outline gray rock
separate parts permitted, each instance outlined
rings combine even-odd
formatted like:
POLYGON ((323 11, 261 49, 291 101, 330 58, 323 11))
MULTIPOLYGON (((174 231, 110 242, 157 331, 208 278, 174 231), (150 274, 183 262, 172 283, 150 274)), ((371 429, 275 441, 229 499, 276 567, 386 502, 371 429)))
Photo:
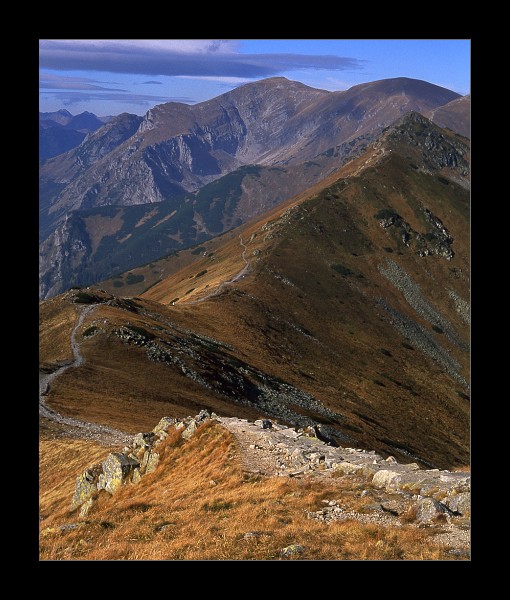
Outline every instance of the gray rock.
POLYGON ((147 433, 139 433, 134 436, 132 444, 133 448, 135 448, 147 446, 151 446, 154 440, 155 436, 155 432, 149 432, 147 433))
POLYGON ((98 490, 97 483, 102 471, 102 465, 99 463, 87 469, 76 479, 75 486, 75 490, 71 505, 71 511, 86 503, 98 490))
POLYGON ((102 464, 103 472, 99 477, 97 488, 99 490, 104 489, 112 494, 128 479, 134 469, 141 464, 134 458, 121 453, 111 453, 102 464))
POLYGON ((193 434, 194 434, 197 428, 197 422, 193 419, 189 424, 185 430, 181 433, 182 438, 189 440, 193 434))
POLYGON ((145 468, 145 474, 147 474, 153 472, 159 464, 160 456, 159 454, 155 452, 151 452, 145 468))
POLYGON ((176 423, 176 420, 172 418, 166 416, 161 418, 161 419, 154 429, 153 428, 153 433, 157 435, 161 432, 167 432, 169 428, 170 427, 176 423))
POLYGON ((401 476, 396 472, 382 469, 375 473, 372 480, 373 485, 378 488, 384 488, 389 491, 397 489, 399 484, 401 480, 401 476))
POLYGON ((210 415, 208 411, 204 409, 200 411, 198 415, 195 416, 195 421, 198 423, 202 422, 210 418, 210 415))
POLYGON ((416 521, 420 524, 428 524, 433 523, 436 519, 442 515, 453 515, 453 512, 446 506, 432 497, 418 497, 417 508, 417 516, 416 521))
POLYGON ((470 500, 471 496, 469 492, 464 492, 455 495, 447 499, 445 502, 448 506, 450 510, 463 516, 470 516, 470 508, 471 504, 470 500))

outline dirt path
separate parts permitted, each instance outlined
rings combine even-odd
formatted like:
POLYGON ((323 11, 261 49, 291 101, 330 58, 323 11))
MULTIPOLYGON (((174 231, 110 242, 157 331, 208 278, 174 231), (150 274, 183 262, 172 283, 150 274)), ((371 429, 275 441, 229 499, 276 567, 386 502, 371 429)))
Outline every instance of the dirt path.
POLYGON ((51 373, 39 372, 39 413, 40 417, 47 419, 61 426, 69 436, 93 440, 108 444, 122 444, 130 440, 132 436, 120 431, 101 425, 86 422, 64 416, 48 406, 45 401, 45 397, 48 393, 52 382, 69 368, 76 368, 83 364, 84 358, 81 352, 79 343, 76 339, 76 335, 84 320, 98 305, 91 305, 79 309, 80 314, 71 334, 70 340, 73 357, 72 361, 63 365, 51 373))
POLYGON ((190 305, 194 305, 202 302, 210 298, 220 294, 226 286, 234 283, 243 277, 249 272, 250 264, 246 257, 247 246, 243 242, 241 235, 239 235, 240 245, 244 248, 241 256, 245 264, 245 266, 233 277, 229 280, 221 283, 218 288, 214 290, 205 296, 197 300, 184 303, 182 304, 190 305))

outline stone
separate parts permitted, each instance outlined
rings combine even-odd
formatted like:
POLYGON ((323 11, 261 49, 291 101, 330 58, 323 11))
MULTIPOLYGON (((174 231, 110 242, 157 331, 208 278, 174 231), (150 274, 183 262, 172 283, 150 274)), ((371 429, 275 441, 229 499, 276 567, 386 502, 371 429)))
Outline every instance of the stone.
POLYGON ((396 472, 382 469, 375 473, 372 480, 373 485, 378 488, 386 488, 388 491, 397 489, 399 484, 401 480, 401 476, 396 472))
POLYGON ((463 516, 470 516, 471 496, 469 492, 463 492, 453 496, 449 498, 445 502, 450 510, 463 516))
POLYGON ((79 518, 83 518, 86 517, 89 511, 92 506, 94 501, 92 497, 82 504, 79 514, 79 518))
POLYGON ((195 432, 197 428, 197 422, 193 419, 189 424, 185 430, 181 433, 182 438, 189 440, 195 432))
POLYGON ((314 464, 317 464, 321 462, 324 462, 325 458, 325 455, 319 452, 312 452, 307 455, 308 459, 314 464))
POLYGON ((397 460, 392 456, 388 456, 386 459, 386 462, 390 464, 397 464, 397 460))
POLYGON ((134 449, 135 448, 147 446, 151 446, 154 440, 155 436, 155 432, 149 432, 147 433, 139 433, 134 436, 132 445, 134 449))
POLYGON ((306 549, 304 546, 297 544, 292 544, 288 546, 283 548, 280 552, 281 556, 286 557, 303 554, 306 549))
POLYGON ((90 499, 98 490, 97 484, 102 471, 102 465, 99 463, 87 469, 76 479, 75 490, 71 505, 71 510, 74 510, 90 499))
POLYGON ((429 524, 442 515, 453 515, 452 511, 446 506, 432 497, 423 497, 419 496, 417 504, 417 514, 416 521, 420 524, 429 524))
POLYGON ((140 468, 135 468, 132 475, 131 482, 132 483, 134 484, 139 482, 140 481, 142 477, 140 472, 140 468))
POLYGON ((121 453, 111 453, 102 464, 103 472, 99 477, 97 488, 99 490, 104 489, 112 494, 126 481, 131 474, 135 467, 139 467, 140 463, 134 458, 121 453))
POLYGON ((154 434, 158 434, 161 432, 167 432, 170 427, 175 424, 176 420, 172 418, 166 416, 161 418, 161 419, 154 429, 152 430, 154 434))
POLYGON ((156 468, 159 463, 160 458, 159 454, 155 452, 151 452, 145 469, 145 474, 147 474, 153 472, 156 468))
POLYGON ((341 461, 343 462, 338 463, 335 469, 341 471, 345 474, 351 474, 355 473, 361 469, 363 468, 361 467, 363 466, 352 463, 345 461, 341 461))
POLYGON ((198 423, 202 422, 210 418, 209 412, 207 410, 203 409, 203 411, 202 409, 196 417, 195 415, 195 421, 198 423))

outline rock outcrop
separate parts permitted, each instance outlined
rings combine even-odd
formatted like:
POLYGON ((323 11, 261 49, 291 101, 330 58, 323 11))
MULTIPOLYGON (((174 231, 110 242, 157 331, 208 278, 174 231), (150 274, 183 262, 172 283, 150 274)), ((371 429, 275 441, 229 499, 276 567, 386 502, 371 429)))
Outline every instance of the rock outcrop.
MULTIPOLYGON (((138 484, 147 474, 157 470, 160 460, 158 447, 167 437, 171 429, 179 430, 182 440, 188 441, 202 423, 213 420, 233 433, 239 442, 244 471, 271 476, 298 477, 355 477, 364 481, 367 488, 362 495, 377 495, 379 503, 365 507, 393 517, 405 514, 413 516, 409 520, 422 527, 444 521, 451 523, 460 518, 465 526, 470 514, 470 473, 443 471, 436 469, 421 469, 416 463, 402 464, 389 455, 386 459, 372 451, 334 446, 320 439, 312 428, 290 428, 268 419, 262 419, 252 423, 244 419, 220 417, 203 409, 198 415, 179 420, 164 416, 152 431, 135 435, 131 444, 119 452, 111 453, 104 461, 86 469, 77 479, 71 509, 80 509, 80 517, 85 517, 101 490, 112 495, 123 485, 138 484)), ((323 510, 308 513, 309 518, 325 522, 353 518, 366 522, 373 522, 373 515, 346 513, 336 500, 330 500, 323 510)))

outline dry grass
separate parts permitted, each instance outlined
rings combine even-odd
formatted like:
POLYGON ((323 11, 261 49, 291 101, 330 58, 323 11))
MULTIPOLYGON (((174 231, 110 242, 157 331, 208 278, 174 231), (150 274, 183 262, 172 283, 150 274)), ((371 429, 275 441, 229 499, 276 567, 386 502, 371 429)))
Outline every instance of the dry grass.
POLYGON ((58 361, 71 360, 73 359, 70 343, 70 337, 76 322, 77 316, 77 311, 73 305, 62 301, 60 297, 40 302, 40 330, 39 334, 40 340, 40 360, 41 364, 46 363, 50 364, 58 361))
POLYGON ((61 531, 60 525, 79 523, 77 513, 69 511, 75 477, 87 466, 106 456, 105 449, 87 442, 59 442, 43 440, 41 444, 41 513, 47 517, 41 522, 40 553, 41 560, 281 560, 280 549, 293 543, 305 546, 305 552, 296 558, 311 560, 343 559, 348 560, 440 560, 452 558, 446 554, 446 548, 435 543, 429 532, 411 527, 389 528, 352 521, 338 522, 327 525, 306 518, 305 510, 318 510, 323 499, 337 499, 349 507, 365 502, 346 482, 317 483, 283 478, 264 478, 242 472, 237 445, 231 434, 218 425, 209 422, 202 426, 188 443, 171 434, 162 447, 162 460, 157 470, 135 485, 124 486, 113 498, 104 493, 78 528, 61 531), (247 539, 243 536, 249 532, 258 532, 247 539))

